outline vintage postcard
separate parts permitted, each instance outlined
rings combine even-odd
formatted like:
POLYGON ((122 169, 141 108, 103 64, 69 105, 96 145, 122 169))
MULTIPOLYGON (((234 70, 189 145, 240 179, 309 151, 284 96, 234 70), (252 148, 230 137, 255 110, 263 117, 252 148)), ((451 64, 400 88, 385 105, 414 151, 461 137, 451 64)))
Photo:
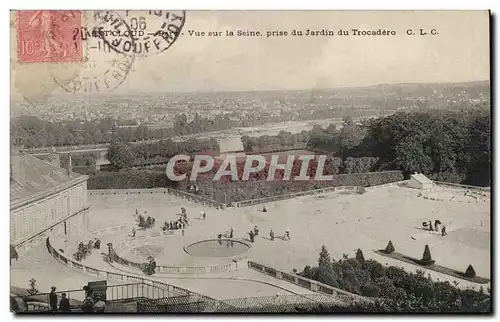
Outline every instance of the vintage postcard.
POLYGON ((491 313, 491 148, 490 11, 331 11, 21 10, 10 12, 11 49, 10 162, 10 311, 56 314, 60 312, 213 313, 315 313, 360 312, 383 313, 491 313))

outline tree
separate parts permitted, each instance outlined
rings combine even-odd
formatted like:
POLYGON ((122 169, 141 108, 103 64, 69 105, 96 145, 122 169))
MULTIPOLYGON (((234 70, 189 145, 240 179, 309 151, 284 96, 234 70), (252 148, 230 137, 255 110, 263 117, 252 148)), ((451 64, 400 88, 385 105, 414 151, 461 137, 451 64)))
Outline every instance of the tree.
POLYGON ((132 148, 128 144, 121 142, 113 142, 110 146, 106 155, 106 158, 115 166, 120 169, 125 168, 131 167, 136 161, 136 157, 133 152, 132 148))
POLYGON ((331 265, 331 260, 330 255, 325 245, 322 245, 320 255, 319 253, 318 266, 321 267, 330 267, 331 265))

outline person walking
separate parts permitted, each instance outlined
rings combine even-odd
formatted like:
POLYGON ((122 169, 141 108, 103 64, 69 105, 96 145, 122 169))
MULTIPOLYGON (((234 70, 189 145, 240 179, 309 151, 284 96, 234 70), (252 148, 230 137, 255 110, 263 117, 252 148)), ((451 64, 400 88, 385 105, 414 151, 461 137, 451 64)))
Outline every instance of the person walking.
POLYGON ((446 230, 446 226, 443 225, 442 229, 441 230, 442 237, 446 236, 447 234, 446 230))
POLYGON ((271 229, 269 234, 270 236, 270 240, 273 241, 274 241, 275 235, 272 229, 271 229))

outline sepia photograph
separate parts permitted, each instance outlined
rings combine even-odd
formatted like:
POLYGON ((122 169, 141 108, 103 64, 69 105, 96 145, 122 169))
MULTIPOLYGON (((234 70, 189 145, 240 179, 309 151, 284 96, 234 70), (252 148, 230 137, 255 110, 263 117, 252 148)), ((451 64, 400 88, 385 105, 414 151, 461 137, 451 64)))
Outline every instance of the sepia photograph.
POLYGON ((293 10, 9 10, 10 49, 10 119, 10 311, 17 315, 32 313, 40 315, 130 313, 298 313, 302 314, 369 313, 445 313, 486 315, 492 313, 492 177, 491 12, 487 10, 293 10))

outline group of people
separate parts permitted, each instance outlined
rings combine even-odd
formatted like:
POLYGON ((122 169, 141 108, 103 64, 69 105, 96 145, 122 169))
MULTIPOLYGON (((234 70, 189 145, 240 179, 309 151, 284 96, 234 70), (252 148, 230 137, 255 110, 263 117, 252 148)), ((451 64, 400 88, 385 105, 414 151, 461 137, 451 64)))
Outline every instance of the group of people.
POLYGON ((439 220, 435 220, 433 226, 432 220, 428 220, 430 221, 423 222, 422 225, 428 229, 430 231, 435 232, 441 232, 441 236, 443 236, 443 237, 447 235, 446 228, 446 226, 442 224, 443 223, 439 220))
POLYGON ((182 234, 184 237, 185 230, 188 225, 189 227, 189 220, 187 214, 186 208, 183 206, 181 206, 181 214, 179 218, 177 220, 168 222, 169 221, 165 221, 163 226, 162 227, 162 231, 173 230, 182 230, 182 234))
POLYGON ((171 222, 165 221, 163 226, 162 227, 162 231, 172 230, 185 229, 186 227, 186 223, 181 220, 181 218, 177 219, 179 220, 173 221, 169 221, 171 222))
MULTIPOLYGON (((173 221, 165 221, 161 229, 164 232, 172 230, 182 230, 182 235, 184 235, 185 230, 188 225, 189 227, 189 220, 185 206, 181 206, 181 212, 180 216, 177 220, 173 221)), ((138 218, 138 226, 144 228, 148 229, 153 227, 155 223, 155 218, 150 216, 146 217, 147 213, 145 210, 144 215, 140 214, 136 208, 136 215, 138 218)), ((206 214, 203 209, 200 214, 200 219, 206 219, 206 214)), ((136 233, 136 229, 134 226, 132 229, 131 237, 135 238, 136 233)))
POLYGON ((154 257, 151 256, 147 259, 149 259, 149 262, 144 264, 143 271, 146 275, 152 275, 156 272, 155 271, 157 265, 155 260, 154 257))
POLYGON ((96 294, 92 289, 87 286, 84 286, 83 289, 85 292, 85 299, 82 306, 83 312, 88 313, 101 313, 105 311, 106 307, 106 305, 102 298, 102 294, 96 294))
MULTIPOLYGON (((81 306, 82 311, 86 313, 95 313, 104 312, 106 308, 106 305, 102 298, 102 294, 95 294, 88 286, 84 286, 83 289, 85 292, 85 298, 81 306)), ((58 297, 56 291, 56 287, 52 285, 49 295, 49 304, 51 312, 71 312, 71 305, 66 293, 61 293, 61 299, 58 306, 58 297)))
MULTIPOLYGON (((284 241, 288 241, 291 239, 290 234, 290 230, 288 229, 286 229, 284 234, 282 238, 284 241)), ((271 241, 274 241, 275 239, 275 234, 273 230, 271 229, 270 228, 269 236, 271 241)), ((258 230, 256 225, 254 228, 253 236, 254 234, 254 236, 258 235, 258 230)), ((268 211, 265 205, 263 205, 262 212, 268 212, 268 211)), ((250 239, 253 243, 253 238, 251 232, 250 233, 250 239)))
POLYGON ((145 217, 147 213, 145 211, 145 215, 139 214, 138 217, 138 226, 142 228, 149 229, 153 227, 155 223, 155 218, 150 216, 145 217))
POLYGON ((259 233, 259 229, 258 226, 254 226, 254 228, 248 232, 249 236, 250 242, 254 243, 255 239, 255 235, 256 237, 259 233))
MULTIPOLYGON (((255 239, 255 237, 259 235, 259 230, 258 226, 254 226, 254 228, 248 232, 249 236, 250 242, 254 243, 255 239)), ((288 228, 285 232, 283 237, 282 238, 283 240, 288 241, 290 240, 290 231, 288 228)), ((270 240, 273 241, 274 241, 275 237, 275 234, 273 230, 271 229, 269 233, 270 240)))
POLYGON ((217 236, 217 237, 219 241, 220 242, 223 236, 227 238, 231 238, 232 239, 234 235, 234 229, 231 227, 229 231, 224 233, 219 233, 217 236))
POLYGON ((100 249, 101 242, 99 238, 96 238, 92 240, 87 241, 89 242, 87 243, 81 242, 78 244, 78 248, 77 252, 73 254, 73 256, 76 261, 80 261, 85 258, 89 255, 91 255, 93 249, 100 249))
POLYGON ((56 292, 56 288, 57 287, 53 286, 51 287, 51 291, 49 294, 49 304, 51 312, 71 312, 71 306, 68 298, 67 297, 66 293, 62 293, 61 295, 61 299, 59 302, 59 307, 58 304, 58 297, 56 292))

